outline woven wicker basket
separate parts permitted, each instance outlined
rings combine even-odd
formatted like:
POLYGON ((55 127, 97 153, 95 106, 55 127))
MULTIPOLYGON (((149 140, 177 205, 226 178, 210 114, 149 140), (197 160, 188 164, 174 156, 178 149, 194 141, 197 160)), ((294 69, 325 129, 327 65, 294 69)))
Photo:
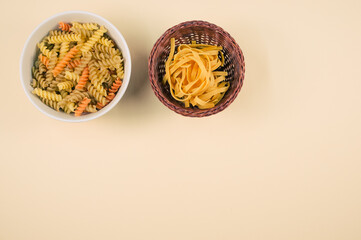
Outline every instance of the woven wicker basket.
POLYGON ((156 42, 150 54, 148 62, 148 72, 151 85, 155 94, 162 103, 170 109, 179 114, 191 117, 203 117, 215 114, 223 110, 231 104, 238 94, 243 84, 245 69, 244 57, 240 48, 233 38, 225 31, 221 28, 213 24, 203 21, 187 21, 179 24, 167 30, 156 42), (165 73, 165 63, 169 55, 170 49, 170 39, 175 37, 176 46, 179 44, 190 44, 193 40, 198 43, 222 46, 225 59, 223 70, 229 72, 226 80, 230 82, 230 87, 220 102, 214 107, 210 109, 185 108, 183 104, 173 99, 169 91, 169 87, 162 84, 162 80, 165 73))

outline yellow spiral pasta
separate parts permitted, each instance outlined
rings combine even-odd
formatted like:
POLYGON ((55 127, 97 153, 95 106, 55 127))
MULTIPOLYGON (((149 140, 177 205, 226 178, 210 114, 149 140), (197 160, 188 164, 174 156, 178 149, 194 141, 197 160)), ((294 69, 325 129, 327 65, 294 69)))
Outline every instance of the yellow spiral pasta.
POLYGON ((121 57, 117 55, 111 58, 107 59, 103 59, 103 60, 97 62, 98 67, 101 68, 111 68, 109 67, 119 68, 122 61, 121 57))
POLYGON ((52 30, 49 32, 49 36, 58 36, 68 34, 68 32, 57 30, 52 30))
POLYGON ((62 100, 62 96, 53 92, 48 91, 40 89, 41 88, 36 88, 31 92, 34 94, 42 98, 44 98, 50 100, 56 101, 58 102, 62 100))
POLYGON ((60 62, 68 52, 69 50, 69 48, 70 42, 62 42, 60 46, 59 55, 58 59, 59 59, 60 62))
POLYGON ((45 46, 45 42, 43 40, 42 42, 37 44, 37 45, 40 50, 42 54, 49 58, 50 58, 50 56, 51 54, 49 49, 45 46))
POLYGON ((64 111, 64 112, 69 114, 73 112, 75 112, 76 106, 74 102, 66 102, 63 107, 64 111))
POLYGON ((103 35, 103 34, 107 32, 107 30, 103 27, 105 26, 101 26, 98 30, 95 31, 93 35, 89 39, 83 46, 81 49, 81 52, 89 52, 89 51, 94 45, 103 35))
POLYGON ((81 24, 77 22, 72 22, 72 27, 77 28, 79 28, 87 30, 97 30, 98 28, 97 24, 93 23, 85 23, 81 24))
POLYGON ((65 90, 60 90, 60 95, 61 95, 63 99, 70 94, 69 93, 69 92, 65 90))
POLYGON ((93 31, 84 29, 85 28, 77 28, 73 27, 69 29, 71 30, 70 31, 74 33, 82 35, 81 36, 81 38, 89 38, 93 35, 93 31))
POLYGON ((114 45, 112 41, 104 37, 101 37, 98 42, 99 43, 105 46, 109 47, 113 47, 114 45))
POLYGON ((61 90, 71 91, 73 86, 74 86, 74 82, 72 81, 64 81, 66 82, 62 82, 57 84, 58 88, 61 92, 61 90))
POLYGON ((81 36, 80 34, 76 34, 68 33, 70 34, 57 35, 48 37, 48 42, 51 43, 56 43, 69 42, 76 41, 76 42, 81 40, 81 36))
POLYGON ((74 72, 66 71, 65 74, 65 78, 69 80, 72 80, 73 83, 75 83, 79 81, 80 76, 78 75, 74 72))
POLYGON ((122 64, 120 67, 116 68, 116 73, 118 78, 119 77, 121 79, 125 78, 124 77, 124 68, 122 64))
POLYGON ((51 52, 51 54, 49 60, 48 69, 46 73, 46 84, 48 85, 52 82, 54 78, 53 73, 53 71, 57 62, 57 54, 55 52, 51 52))
POLYGON ((95 44, 93 48, 95 52, 96 51, 97 51, 101 52, 106 53, 112 56, 115 55, 120 55, 120 51, 119 50, 112 47, 108 47, 98 43, 96 44, 95 44))

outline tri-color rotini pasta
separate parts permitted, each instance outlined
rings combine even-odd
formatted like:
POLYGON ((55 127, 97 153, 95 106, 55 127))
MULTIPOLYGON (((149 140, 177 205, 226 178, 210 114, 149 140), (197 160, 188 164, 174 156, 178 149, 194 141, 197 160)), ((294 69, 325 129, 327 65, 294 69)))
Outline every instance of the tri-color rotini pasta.
POLYGON ((122 54, 120 50, 110 38, 106 35, 107 29, 103 26, 94 23, 60 22, 58 26, 60 30, 51 30, 48 35, 37 45, 39 49, 38 56, 35 62, 32 70, 33 76, 30 85, 34 88, 33 94, 38 96, 43 103, 57 111, 61 111, 68 114, 74 114, 74 116, 79 116, 96 112, 106 106, 115 96, 122 84, 124 73, 124 62, 122 54))

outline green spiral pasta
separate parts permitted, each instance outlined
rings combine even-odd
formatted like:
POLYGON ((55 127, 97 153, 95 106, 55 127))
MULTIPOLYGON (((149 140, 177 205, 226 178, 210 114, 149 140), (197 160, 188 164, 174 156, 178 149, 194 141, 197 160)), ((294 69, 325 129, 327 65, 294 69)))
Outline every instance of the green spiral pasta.
POLYGON ((87 83, 86 87, 90 95, 94 97, 96 100, 97 101, 103 105, 107 104, 106 103, 106 98, 102 94, 97 91, 93 84, 89 83, 87 83))
POLYGON ((78 75, 80 75, 84 69, 88 64, 90 61, 92 57, 92 54, 88 52, 86 53, 84 53, 82 58, 81 59, 81 63, 74 69, 74 73, 78 75))
POLYGON ((44 98, 50 100, 56 101, 58 102, 62 100, 62 99, 61 95, 59 95, 54 92, 52 92, 40 89, 41 88, 36 88, 31 92, 34 94, 42 98, 44 98))
POLYGON ((89 94, 86 92, 81 91, 77 90, 73 90, 69 95, 64 98, 62 102, 78 102, 82 100, 82 99, 86 97, 89 98, 89 94))
POLYGON ((44 77, 39 71, 40 70, 34 67, 33 68, 32 70, 34 78, 37 80, 38 84, 38 86, 41 86, 43 88, 47 87, 47 83, 45 78, 44 77))
POLYGON ((56 110, 57 111, 59 111, 60 107, 59 102, 51 100, 45 98, 41 98, 41 101, 50 107, 56 110))
POLYGON ((40 74, 42 74, 46 72, 47 70, 46 66, 41 62, 39 62, 39 70, 40 74))
POLYGON ((81 52, 89 52, 89 51, 94 45, 103 35, 103 34, 107 32, 107 31, 104 26, 102 26, 97 30, 96 30, 92 36, 92 38, 91 36, 87 42, 85 42, 85 43, 81 49, 81 52))
POLYGON ((69 42, 76 41, 76 42, 81 40, 81 35, 79 34, 74 34, 70 33, 70 34, 57 35, 48 37, 48 42, 51 43, 56 43, 69 42))

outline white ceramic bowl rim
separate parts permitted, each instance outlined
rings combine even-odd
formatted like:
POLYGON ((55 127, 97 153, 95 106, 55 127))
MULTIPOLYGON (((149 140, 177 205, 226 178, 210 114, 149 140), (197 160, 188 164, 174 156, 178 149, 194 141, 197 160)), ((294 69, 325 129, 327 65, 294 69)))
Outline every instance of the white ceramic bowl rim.
POLYGON ((45 20, 36 27, 27 39, 22 52, 20 60, 20 79, 24 90, 28 98, 37 109, 49 117, 62 121, 71 122, 81 122, 91 120, 99 117, 103 115, 113 108, 117 104, 124 94, 130 81, 131 65, 131 58, 128 46, 124 38, 117 28, 114 25, 104 18, 96 14, 84 11, 67 11, 56 14, 45 20), (52 28, 43 29, 45 25, 49 25, 52 21, 54 23, 53 27, 57 25, 59 21, 69 21, 94 22, 105 26, 108 30, 107 34, 114 40, 117 46, 122 52, 124 63, 124 77, 122 86, 119 90, 115 97, 107 106, 95 113, 92 113, 78 117, 61 112, 58 112, 44 104, 39 98, 31 93, 32 89, 29 82, 32 80, 31 69, 34 62, 36 45, 52 28), (37 33, 42 30, 46 33, 40 35, 37 33), (25 59, 30 57, 31 67, 29 64, 29 59, 25 59), (85 18, 90 20, 81 20, 85 18))

